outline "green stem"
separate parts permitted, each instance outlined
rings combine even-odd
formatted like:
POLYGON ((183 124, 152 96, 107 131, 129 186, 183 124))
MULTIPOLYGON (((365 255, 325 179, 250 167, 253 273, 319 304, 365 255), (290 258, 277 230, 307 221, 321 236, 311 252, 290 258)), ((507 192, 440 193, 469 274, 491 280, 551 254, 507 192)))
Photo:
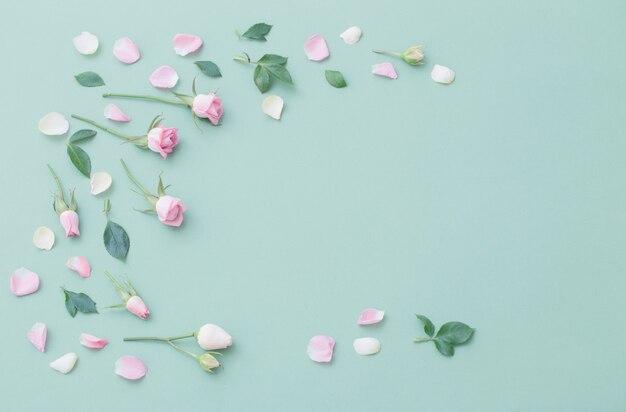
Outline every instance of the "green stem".
POLYGON ((197 355, 182 348, 176 345, 172 342, 168 340, 166 340, 166 342, 176 349, 190 356, 195 359, 197 359, 197 355))
POLYGON ((169 341, 171 341, 183 339, 194 337, 195 334, 193 333, 189 333, 191 334, 177 336, 168 338, 169 341))
POLYGON ((121 138, 128 140, 132 139, 134 137, 122 133, 110 128, 100 124, 92 120, 83 117, 78 115, 72 114, 71 117, 82 121, 92 125, 102 130, 121 138))
POLYGON ((246 57, 237 55, 233 59, 233 60, 242 62, 250 64, 258 64, 258 62, 256 61, 252 61, 246 54, 246 57))
POLYGON ((414 343, 419 343, 432 341, 435 339, 433 338, 415 338, 414 341, 414 343))
POLYGON ((126 342, 133 341, 159 341, 168 342, 168 338, 152 337, 126 337, 122 340, 126 342))
POLYGON ((52 167, 48 164, 47 165, 57 185, 59 192, 59 196, 63 197, 64 199, 64 196, 60 180, 55 172, 52 167))
POLYGON ((123 159, 119 159, 126 173, 129 178, 146 196, 151 197, 155 197, 146 189, 145 189, 131 173, 128 168, 123 159))
POLYGON ((402 55, 399 53, 385 50, 375 49, 374 48, 373 52, 379 54, 383 54, 399 57, 402 55))
POLYGON ((115 93, 103 93, 101 97, 116 97, 129 98, 149 100, 176 105, 188 106, 187 104, 181 101, 162 98, 154 96, 144 95, 123 94, 115 93))

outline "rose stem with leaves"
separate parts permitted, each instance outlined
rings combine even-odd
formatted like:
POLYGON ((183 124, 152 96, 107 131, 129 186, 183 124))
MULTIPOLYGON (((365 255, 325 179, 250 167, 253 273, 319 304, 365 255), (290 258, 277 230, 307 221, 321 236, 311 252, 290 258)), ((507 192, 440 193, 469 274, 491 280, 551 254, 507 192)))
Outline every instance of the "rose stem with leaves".
POLYGON ((127 135, 105 126, 98 123, 94 121, 72 113, 71 117, 81 121, 85 122, 111 134, 129 141, 132 141, 133 139, 142 138, 140 137, 127 135))
POLYGON ((142 191, 145 196, 151 203, 155 204, 158 199, 143 186, 131 173, 123 159, 119 159, 125 172, 128 178, 142 191))

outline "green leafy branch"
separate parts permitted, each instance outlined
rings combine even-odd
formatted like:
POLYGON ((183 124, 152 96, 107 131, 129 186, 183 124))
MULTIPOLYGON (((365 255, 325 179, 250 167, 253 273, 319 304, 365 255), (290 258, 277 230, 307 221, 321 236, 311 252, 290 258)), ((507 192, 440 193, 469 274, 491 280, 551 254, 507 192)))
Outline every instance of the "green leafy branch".
POLYGON ((242 56, 235 56, 233 60, 256 65, 253 76, 254 82, 259 90, 263 93, 267 91, 270 87, 272 78, 274 78, 285 83, 292 85, 293 83, 290 73, 285 66, 289 58, 273 54, 265 54, 257 61, 251 60, 248 54, 244 53, 242 56))
POLYGON ((445 356, 453 356, 455 351, 455 346, 466 343, 472 336, 475 330, 464 323, 455 321, 446 323, 441 326, 435 336, 435 325, 425 316, 416 314, 417 318, 423 323, 425 332, 428 338, 415 338, 413 342, 418 343, 433 341, 439 353, 445 356))

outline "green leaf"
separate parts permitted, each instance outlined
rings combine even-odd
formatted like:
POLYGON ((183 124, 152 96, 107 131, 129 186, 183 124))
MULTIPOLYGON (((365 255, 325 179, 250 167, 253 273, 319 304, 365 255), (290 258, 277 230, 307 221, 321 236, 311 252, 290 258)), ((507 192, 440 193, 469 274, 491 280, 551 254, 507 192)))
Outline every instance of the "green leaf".
POLYGON ((437 349, 442 355, 447 356, 453 356, 454 354, 454 346, 451 344, 442 340, 436 339, 435 338, 434 342, 437 349))
POLYGON ((257 63, 263 65, 268 65, 273 64, 280 65, 284 65, 288 62, 288 58, 278 55, 270 54, 265 54, 259 59, 257 63))
POLYGON ((290 74, 286 68, 281 65, 272 64, 268 65, 263 66, 271 75, 279 80, 289 84, 293 84, 290 74))
POLYGON ((63 288, 62 289, 65 295, 65 305, 68 312, 72 317, 75 317, 76 313, 79 312, 87 314, 88 313, 98 313, 95 302, 87 295, 83 293, 78 293, 67 290, 63 288))
POLYGON ((435 327, 433 323, 427 317, 422 315, 416 314, 416 317, 423 322, 424 326, 424 330, 426 334, 430 337, 434 337, 433 336, 435 332, 435 327))
POLYGON ((90 71, 86 71, 75 75, 75 79, 77 80, 80 85, 87 87, 94 87, 106 85, 103 80, 97 73, 90 71))
POLYGON ((78 146, 71 144, 67 144, 67 153, 75 167, 84 175, 89 178, 91 173, 91 162, 89 157, 87 153, 82 149, 78 146))
POLYGON ((240 36, 248 39, 255 40, 265 41, 267 40, 265 36, 270 32, 272 26, 264 23, 257 23, 252 26, 244 33, 240 36))
POLYGON ((193 63, 196 64, 202 73, 209 77, 222 77, 222 75, 217 65, 214 63, 210 61, 197 61, 193 63))
POLYGON ((70 144, 71 143, 76 143, 83 140, 94 137, 97 133, 96 131, 89 129, 82 129, 72 134, 72 135, 69 139, 70 144))
POLYGON ((332 70, 325 70, 325 75, 326 79, 330 85, 336 88, 343 88, 347 86, 347 84, 341 72, 332 70))
POLYGON ((260 91, 262 93, 266 92, 269 88, 270 84, 270 76, 269 72, 265 68, 265 67, 261 65, 257 65, 254 71, 254 81, 257 87, 260 91))
POLYGON ((115 258, 120 259, 124 259, 128 254, 130 243, 129 237, 123 227, 116 223, 109 220, 104 230, 103 237, 104 244, 109 254, 115 258))
POLYGON ((437 340, 443 341, 452 345, 458 345, 464 343, 469 340, 473 333, 474 329, 463 323, 459 322, 448 322, 441 326, 436 336, 437 340))

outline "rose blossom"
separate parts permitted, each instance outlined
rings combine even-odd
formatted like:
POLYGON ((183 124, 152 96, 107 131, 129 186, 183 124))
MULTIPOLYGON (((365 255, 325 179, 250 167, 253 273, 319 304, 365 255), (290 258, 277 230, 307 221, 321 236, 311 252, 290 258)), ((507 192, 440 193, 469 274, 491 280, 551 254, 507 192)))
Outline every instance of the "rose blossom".
POLYGON ((223 113, 222 103, 222 99, 214 93, 210 93, 205 95, 201 94, 196 95, 193 100, 192 107, 193 112, 200 118, 206 118, 210 120, 212 124, 217 125, 223 113))
POLYGON ((211 350, 224 349, 232 345, 232 337, 223 329, 217 325, 213 324, 205 324, 195 333, 198 344, 202 349, 211 350))
POLYGON ((186 206, 181 204, 181 199, 168 195, 163 195, 158 200, 155 208, 159 220, 166 225, 178 227, 183 223, 183 214, 186 210, 186 206))
POLYGON ((173 152, 173 148, 178 144, 178 128, 167 128, 162 125, 158 125, 150 130, 147 136, 149 149, 160 154, 165 160, 168 154, 173 152))
POLYGON ((80 236, 79 225, 79 218, 77 213, 73 210, 66 210, 60 214, 60 221, 66 233, 66 237, 80 236))
POLYGON ((127 300, 126 305, 127 310, 134 314, 143 320, 144 320, 148 317, 150 313, 145 303, 139 296, 136 295, 131 297, 127 300))

